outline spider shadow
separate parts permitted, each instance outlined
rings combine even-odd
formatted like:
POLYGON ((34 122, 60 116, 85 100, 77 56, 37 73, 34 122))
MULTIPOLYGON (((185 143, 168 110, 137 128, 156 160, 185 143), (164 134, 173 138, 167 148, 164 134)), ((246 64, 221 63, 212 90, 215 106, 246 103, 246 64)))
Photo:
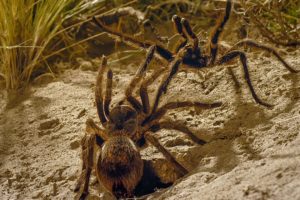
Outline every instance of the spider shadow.
MULTIPOLYGON (((1 118, 0 123, 2 126, 0 136, 0 158, 4 164, 6 157, 13 153, 11 150, 14 145, 16 145, 16 137, 15 132, 17 131, 15 121, 16 123, 15 116, 17 114, 11 114, 14 108, 21 104, 21 103, 25 101, 31 96, 31 92, 29 88, 24 90, 12 91, 6 91, 2 94, 4 101, 3 113, 1 114, 1 118)), ((21 112, 24 110, 22 109, 17 110, 21 112)), ((23 120, 23 117, 19 119, 23 120)), ((23 122, 22 120, 21 123, 23 122)))
POLYGON ((15 143, 21 143, 25 136, 27 130, 31 130, 35 129, 31 127, 29 120, 29 115, 30 117, 33 112, 35 116, 32 122, 39 116, 45 114, 44 109, 46 105, 50 104, 50 98, 34 96, 30 88, 26 89, 26 90, 8 93, 6 97, 6 104, 3 110, 3 117, 0 122, 3 128, 2 128, 0 136, 0 159, 4 162, 5 158, 11 154, 15 152, 10 150, 18 144, 15 143), (25 104, 23 103, 30 99, 30 105, 25 104), (28 112, 29 108, 31 113, 28 112))
MULTIPOLYGON (((252 134, 242 133, 245 130, 251 130, 259 124, 264 124, 269 123, 271 119, 283 113, 287 113, 291 111, 299 98, 299 94, 295 92, 288 93, 288 97, 292 100, 290 103, 286 104, 284 108, 267 114, 266 108, 259 105, 254 102, 250 103, 245 103, 242 101, 241 88, 235 77, 233 79, 236 95, 234 95, 235 105, 235 116, 231 119, 225 122, 221 128, 215 129, 215 135, 208 143, 198 150, 203 154, 199 156, 204 160, 211 157, 216 157, 216 160, 213 166, 209 168, 204 168, 200 171, 207 171, 216 173, 223 172, 228 172, 235 168, 239 163, 245 160, 258 160, 262 158, 260 150, 254 149, 251 145, 254 139, 252 134), (236 145, 242 147, 238 150, 243 152, 236 152, 236 145)), ((288 79, 292 81, 290 88, 295 88, 300 87, 296 84, 299 83, 299 74, 286 74, 282 75, 283 79, 288 79)))
MULTIPOLYGON (((284 112, 285 113, 289 113, 294 107, 297 102, 300 98, 300 90, 296 91, 298 92, 293 92, 287 91, 290 93, 286 94, 292 99, 291 103, 287 104, 285 108, 280 112, 279 112, 272 116, 273 118, 284 112)), ((282 78, 286 80, 291 80, 292 82, 290 89, 291 88, 292 88, 291 91, 295 90, 300 87, 300 85, 296 85, 300 83, 299 77, 300 79, 300 72, 296 73, 298 74, 286 74, 282 75, 282 78)))
POLYGON ((216 131, 216 137, 211 141, 211 145, 210 149, 215 149, 216 151, 210 156, 216 156, 217 158, 216 162, 213 168, 215 173, 222 172, 229 172, 239 164, 244 158, 238 158, 242 154, 236 150, 236 145, 240 146, 239 151, 242 151, 243 157, 247 156, 246 159, 255 160, 261 158, 260 153, 252 148, 250 141, 252 141, 251 135, 243 134, 241 129, 251 129, 256 126, 258 121, 261 123, 266 123, 268 120, 264 112, 264 109, 259 107, 253 103, 243 104, 242 106, 238 106, 236 110, 236 114, 234 118, 224 123, 222 128, 216 131), (221 145, 221 149, 219 148, 221 145))

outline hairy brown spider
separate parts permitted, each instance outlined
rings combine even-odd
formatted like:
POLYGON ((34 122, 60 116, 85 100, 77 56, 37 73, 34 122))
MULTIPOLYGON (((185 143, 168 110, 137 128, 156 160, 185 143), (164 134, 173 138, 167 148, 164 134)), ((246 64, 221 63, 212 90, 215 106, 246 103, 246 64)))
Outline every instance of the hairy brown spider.
MULTIPOLYGON (((153 45, 155 45, 157 54, 163 58, 170 62, 174 60, 176 54, 184 47, 190 42, 191 46, 187 49, 185 54, 182 59, 184 64, 194 68, 199 68, 212 67, 216 65, 220 65, 228 62, 236 58, 240 58, 243 68, 244 74, 247 84, 254 99, 257 103, 267 107, 271 107, 272 105, 265 102, 260 99, 257 95, 252 84, 249 73, 248 69, 247 60, 246 54, 242 51, 238 50, 229 50, 225 55, 221 55, 217 60, 218 50, 218 44, 219 38, 228 20, 231 13, 232 4, 231 0, 227 0, 226 6, 225 13, 221 16, 211 34, 211 36, 208 42, 209 49, 207 54, 203 54, 199 45, 199 40, 187 20, 176 15, 173 16, 172 20, 174 24, 176 31, 183 39, 179 44, 174 53, 170 51, 161 45, 154 44, 148 41, 141 41, 129 35, 122 33, 116 31, 108 27, 102 22, 94 17, 95 23, 103 30, 108 33, 112 35, 117 36, 123 39, 131 45, 133 45, 144 48, 147 48, 153 45)), ((249 46, 264 50, 270 52, 292 73, 300 72, 292 68, 279 54, 274 48, 264 45, 248 39, 245 39, 235 44, 231 49, 242 45, 249 46)))
POLYGON ((160 122, 160 120, 169 109, 188 107, 198 107, 206 109, 222 106, 220 102, 212 103, 205 103, 188 101, 176 102, 169 102, 162 106, 158 107, 159 100, 172 78, 177 72, 186 49, 184 48, 179 52, 173 62, 171 62, 168 69, 159 69, 142 81, 148 66, 153 57, 155 50, 155 46, 151 46, 148 52, 146 59, 139 68, 136 74, 125 91, 125 99, 121 101, 114 107, 110 109, 110 105, 112 93, 112 86, 113 74, 111 69, 107 70, 106 90, 104 96, 102 91, 103 85, 103 76, 107 67, 107 61, 104 56, 98 72, 95 95, 97 111, 103 128, 100 128, 92 119, 88 119, 86 123, 86 133, 82 140, 82 158, 83 162, 81 175, 74 191, 78 191, 83 184, 83 189, 80 195, 80 199, 85 199, 88 193, 89 182, 92 169, 95 169, 98 181, 105 186, 105 188, 118 198, 134 196, 134 191, 143 174, 143 161, 138 150, 147 142, 156 147, 166 158, 180 175, 182 176, 188 173, 187 169, 179 163, 176 160, 160 143, 152 133, 164 128, 178 130, 185 133, 195 142, 199 144, 205 144, 205 141, 198 138, 186 127, 175 122, 169 121, 160 122), (147 90, 148 86, 154 82, 163 73, 163 77, 158 89, 153 106, 150 106, 149 98, 147 90), (141 85, 139 90, 141 102, 131 94, 139 82, 141 85), (96 145, 101 149, 98 159, 94 162, 93 158, 96 153, 96 145))

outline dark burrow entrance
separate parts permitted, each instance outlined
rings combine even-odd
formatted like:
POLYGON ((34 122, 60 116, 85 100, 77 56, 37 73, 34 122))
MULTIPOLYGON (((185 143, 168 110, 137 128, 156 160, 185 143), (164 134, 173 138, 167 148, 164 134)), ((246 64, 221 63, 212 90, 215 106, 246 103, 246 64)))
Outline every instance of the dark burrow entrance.
POLYGON ((151 162, 147 160, 144 160, 144 172, 141 180, 135 189, 134 194, 135 197, 140 197, 153 193, 159 189, 167 188, 168 187, 172 185, 174 183, 163 183, 157 175, 151 165, 151 162))

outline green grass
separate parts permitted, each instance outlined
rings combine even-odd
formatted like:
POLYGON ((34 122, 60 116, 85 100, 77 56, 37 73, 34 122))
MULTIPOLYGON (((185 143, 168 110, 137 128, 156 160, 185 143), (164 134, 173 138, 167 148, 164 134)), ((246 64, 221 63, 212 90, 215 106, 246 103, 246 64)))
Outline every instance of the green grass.
POLYGON ((5 81, 6 89, 13 90, 25 87, 32 77, 33 72, 37 72, 38 70, 47 66, 45 58, 48 58, 50 54, 52 55, 61 48, 66 48, 61 46, 63 38, 64 32, 69 30, 68 27, 63 26, 65 22, 82 12, 89 9, 89 5, 88 1, 76 0, 0 0, 0 75, 5 81))

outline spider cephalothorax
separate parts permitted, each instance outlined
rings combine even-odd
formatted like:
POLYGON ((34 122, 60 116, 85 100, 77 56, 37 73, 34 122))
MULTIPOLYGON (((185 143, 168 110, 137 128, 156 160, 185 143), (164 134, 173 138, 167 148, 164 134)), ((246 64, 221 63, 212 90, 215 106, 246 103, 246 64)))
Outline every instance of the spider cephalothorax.
MULTIPOLYGON (((170 62, 174 60, 177 53, 189 43, 190 43, 190 47, 186 49, 185 54, 182 58, 182 63, 190 67, 197 68, 212 67, 216 65, 224 64, 236 58, 239 58, 243 67, 244 76, 253 98, 257 103, 269 107, 273 106, 261 100, 257 95, 252 84, 249 73, 246 54, 242 51, 238 50, 230 50, 223 55, 218 56, 218 45, 220 36, 230 16, 231 12, 232 4, 231 0, 227 0, 225 11, 223 15, 219 18, 218 22, 211 33, 211 36, 208 42, 208 49, 204 53, 199 45, 199 40, 197 36, 193 31, 188 21, 187 20, 176 15, 172 19, 176 31, 182 38, 174 53, 163 46, 155 44, 149 41, 143 41, 126 34, 118 32, 108 27, 101 21, 93 18, 96 24, 103 30, 112 35, 117 36, 132 45, 144 48, 148 48, 153 45, 155 45, 157 54, 163 58, 170 62)), ((292 73, 300 72, 291 67, 279 54, 274 48, 264 45, 248 39, 245 39, 235 44, 231 49, 244 45, 253 47, 267 51, 271 53, 292 73)))
POLYGON ((137 119, 138 113, 133 108, 127 105, 118 105, 111 110, 110 115, 110 120, 106 125, 108 131, 113 135, 127 135, 128 137, 132 137, 138 130, 137 131, 138 121, 138 117, 137 119))
POLYGON ((86 123, 86 133, 82 140, 82 158, 83 162, 81 175, 76 186, 75 190, 78 191, 83 183, 84 186, 79 199, 84 199, 88 193, 88 189, 89 181, 92 169, 95 169, 99 183, 104 185, 107 190, 114 194, 117 198, 122 197, 130 197, 134 196, 136 187, 139 183, 143 174, 144 165, 138 149, 147 142, 156 147, 166 158, 180 175, 182 176, 188 173, 187 169, 176 161, 176 160, 159 142, 155 137, 153 133, 163 128, 179 130, 189 135, 192 140, 200 145, 206 142, 198 138, 186 127, 175 122, 169 121, 160 122, 160 120, 169 109, 188 107, 213 108, 221 106, 221 103, 207 103, 187 101, 179 101, 169 102, 158 108, 160 98, 167 88, 172 78, 176 73, 184 55, 185 48, 179 51, 175 60, 171 62, 168 69, 160 69, 156 71, 148 78, 144 78, 148 66, 155 52, 155 47, 151 46, 145 61, 141 66, 125 91, 125 100, 123 100, 111 109, 110 108, 113 74, 111 69, 107 70, 106 90, 104 96, 102 91, 103 85, 103 75, 105 74, 107 62, 105 57, 103 57, 102 64, 99 69, 96 84, 95 96, 98 115, 102 125, 101 129, 92 119, 88 119, 86 123), (152 106, 150 105, 147 87, 161 75, 163 75, 162 81, 155 96, 155 100, 152 106), (132 95, 135 86, 140 83, 143 78, 139 91, 141 102, 132 95), (99 157, 95 163, 93 159, 97 145, 100 150, 99 157))

